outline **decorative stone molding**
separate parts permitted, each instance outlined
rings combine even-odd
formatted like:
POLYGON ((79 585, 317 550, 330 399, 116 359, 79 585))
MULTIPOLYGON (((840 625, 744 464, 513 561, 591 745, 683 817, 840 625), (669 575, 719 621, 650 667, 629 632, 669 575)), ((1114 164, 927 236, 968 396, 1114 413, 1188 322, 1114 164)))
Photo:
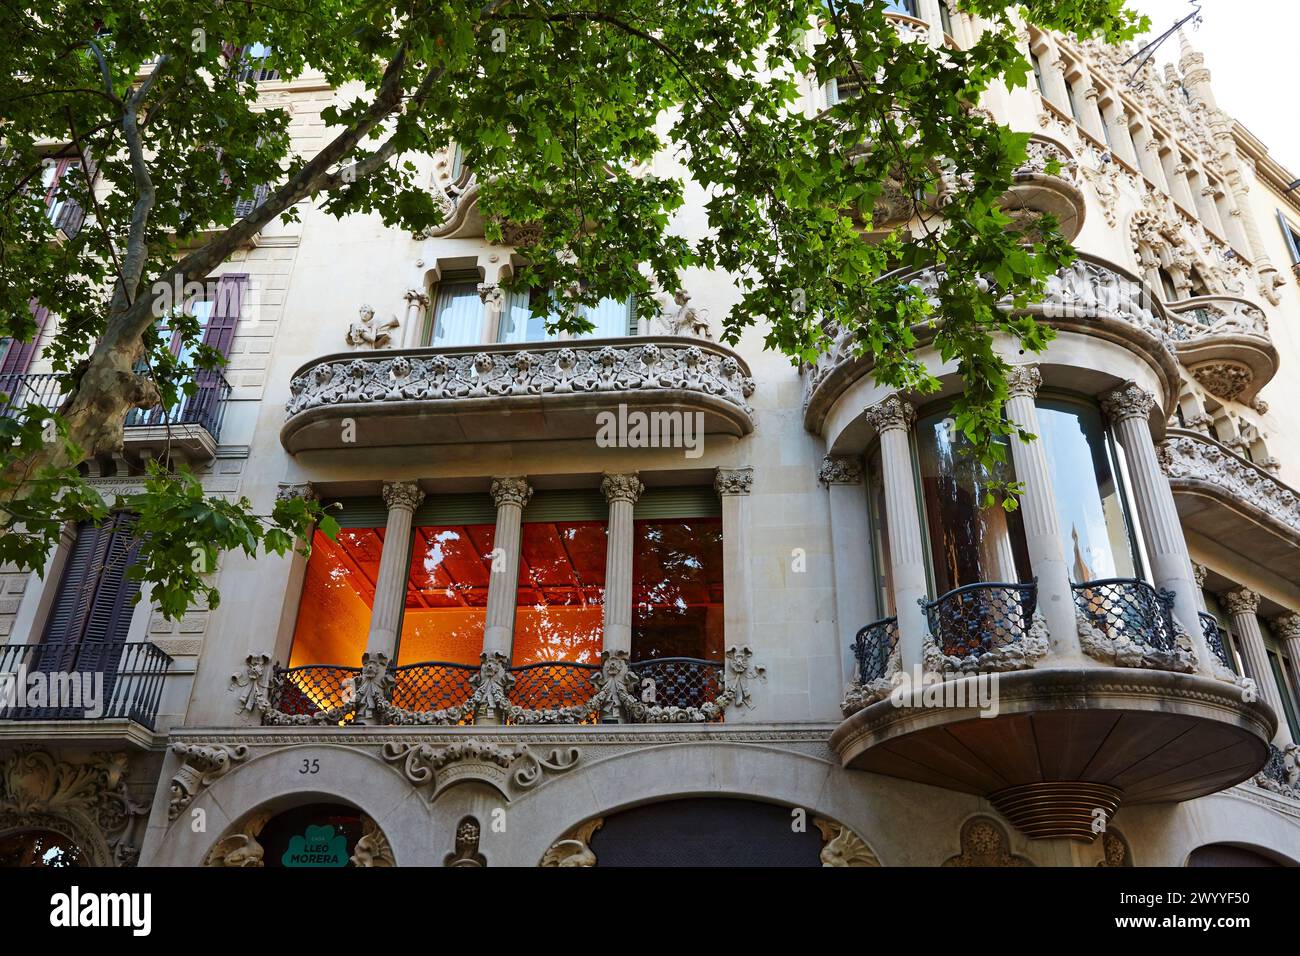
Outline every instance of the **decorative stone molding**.
POLYGON ((278 484, 276 500, 280 501, 301 499, 309 501, 316 501, 319 497, 313 485, 309 482, 292 483, 282 482, 278 484))
POLYGON ((946 867, 1017 867, 1034 866, 1030 860, 1011 853, 1007 834, 997 822, 985 817, 974 817, 964 823, 960 833, 960 853, 946 860, 942 865, 946 867))
POLYGON ((902 672, 901 653, 899 645, 896 641, 892 648, 882 677, 864 684, 857 678, 847 687, 840 706, 844 716, 848 717, 860 710, 888 697, 899 682, 899 676, 902 672))
POLYGON ((130 799, 126 781, 130 761, 126 753, 98 753, 82 764, 59 760, 44 750, 26 746, 8 752, 0 766, 0 832, 22 829, 45 829, 59 833, 77 845, 85 855, 81 863, 94 866, 133 866, 138 859, 137 824, 145 819, 149 808, 130 799))
POLYGON ((172 744, 171 750, 182 762, 171 781, 168 814, 169 821, 175 820, 205 789, 248 758, 250 749, 245 745, 234 746, 187 744, 179 742, 172 744))
POLYGON ((389 868, 397 866, 389 840, 376 822, 367 815, 362 815, 362 835, 355 846, 350 862, 354 867, 375 868, 389 868))
POLYGON ((517 506, 522 509, 527 506, 533 494, 533 490, 529 485, 525 477, 503 477, 493 479, 490 488, 490 493, 494 506, 498 508, 508 504, 517 506))
POLYGON ((392 332, 400 326, 400 322, 394 314, 385 320, 378 319, 374 309, 368 305, 362 305, 358 311, 358 319, 351 323, 346 338, 346 343, 355 349, 368 349, 375 350, 389 348, 392 343, 392 332))
POLYGON ((753 410, 748 401, 756 386, 742 360, 724 345, 698 340, 664 337, 656 339, 632 338, 589 343, 580 342, 490 346, 479 349, 413 349, 381 356, 349 355, 326 356, 300 368, 290 383, 291 396, 286 405, 286 447, 297 450, 291 439, 296 418, 311 410, 343 406, 381 406, 405 403, 451 403, 452 411, 478 400, 519 400, 597 400, 624 396, 641 403, 676 404, 691 407, 694 401, 710 413, 713 427, 744 435, 753 429, 753 410))
POLYGON ((204 859, 203 866, 219 868, 260 868, 264 866, 264 848, 257 839, 261 831, 272 815, 272 811, 264 811, 250 817, 237 832, 224 837, 215 844, 204 859))
POLYGON ((1131 852, 1125 839, 1116 831, 1108 829, 1103 835, 1103 860, 1096 865, 1100 867, 1133 867, 1131 852))
POLYGON ((1050 647, 1050 638, 1045 618, 1035 606, 1027 632, 1017 640, 1012 640, 977 655, 973 653, 962 657, 944 655, 934 635, 926 631, 923 648, 923 662, 926 672, 949 679, 975 673, 1007 672, 1031 669, 1046 656, 1050 647))
POLYGON ((237 702, 237 712, 244 714, 261 714, 270 709, 269 697, 271 680, 273 670, 270 655, 255 655, 251 654, 246 657, 243 669, 230 677, 230 688, 236 692, 237 702))
POLYGON ((434 799, 449 787, 466 782, 479 782, 493 787, 507 800, 517 793, 534 788, 543 781, 546 772, 562 773, 574 768, 580 760, 579 748, 554 749, 540 756, 524 744, 509 748, 476 740, 468 740, 441 748, 425 744, 384 743, 382 750, 382 759, 393 765, 414 787, 427 789, 429 800, 434 799))
POLYGON ((385 481, 382 487, 382 498, 388 510, 404 509, 412 512, 419 507, 425 497, 423 490, 415 482, 385 481))
POLYGON ((1219 597, 1226 611, 1233 616, 1240 614, 1253 615, 1257 613, 1261 596, 1256 592, 1244 587, 1239 588, 1222 593, 1219 597))
POLYGON ((607 502, 621 501, 634 504, 638 501, 645 488, 638 475, 634 474, 605 474, 602 480, 601 490, 607 502))
POLYGON ((1175 648, 1170 652, 1153 646, 1137 643, 1123 633, 1112 637, 1096 627, 1087 614, 1076 606, 1076 620, 1081 648, 1086 655, 1108 666, 1157 669, 1193 674, 1197 668, 1197 660, 1192 642, 1184 629, 1175 622, 1175 648))
POLYGON ((910 430, 915 420, 915 410, 914 405, 894 393, 867 409, 865 415, 867 421, 880 433, 895 429, 910 430))
POLYGON ((1249 301, 1226 296, 1204 296, 1169 304, 1169 309, 1173 325, 1173 337, 1180 341, 1190 341, 1203 338, 1233 335, 1248 336, 1270 340, 1268 319, 1262 309, 1249 301))
POLYGON ((1208 572, 1208 568, 1204 565, 1193 561, 1192 567, 1193 571, 1194 581, 1198 589, 1204 589, 1205 583, 1208 572))
POLYGON ((732 495, 747 495, 751 493, 753 480, 753 467, 748 467, 734 469, 720 468, 716 470, 714 486, 716 493, 721 496, 732 495))
POLYGON ((1130 381, 1101 397, 1101 406, 1108 418, 1115 423, 1133 418, 1148 419, 1156 403, 1154 397, 1135 383, 1130 381))
POLYGON ((1041 374, 1037 365, 1012 365, 1007 372, 1007 380, 1009 395, 1013 397, 1021 396, 1033 399, 1041 385, 1041 374))
POLYGON ((727 692, 736 706, 750 708, 754 706, 748 683, 754 680, 766 681, 766 668, 753 663, 753 651, 746 645, 728 647, 726 654, 726 666, 724 682, 727 692))
POLYGON ((877 867, 882 866, 875 854, 862 838, 849 828, 840 823, 820 818, 814 818, 813 822, 823 837, 823 846, 819 857, 823 867, 877 867))
POLYGON ((453 851, 444 858, 444 867, 486 868, 486 859, 479 850, 481 827, 477 819, 472 816, 466 816, 457 824, 453 851))
POLYGON ((1269 623, 1274 635, 1283 640, 1300 640, 1300 613, 1290 612, 1272 618, 1269 623))
POLYGON ((1213 395, 1229 400, 1238 400, 1254 381, 1254 371, 1245 363, 1226 360, 1196 364, 1188 370, 1200 385, 1213 395))
POLYGON ((818 480, 825 485, 837 484, 853 485, 863 483, 863 463, 858 456, 828 455, 823 458, 818 471, 818 480))
POLYGON ((597 817, 579 825, 549 847, 539 865, 543 867, 596 867, 597 859, 589 845, 592 835, 603 826, 604 817, 597 817))

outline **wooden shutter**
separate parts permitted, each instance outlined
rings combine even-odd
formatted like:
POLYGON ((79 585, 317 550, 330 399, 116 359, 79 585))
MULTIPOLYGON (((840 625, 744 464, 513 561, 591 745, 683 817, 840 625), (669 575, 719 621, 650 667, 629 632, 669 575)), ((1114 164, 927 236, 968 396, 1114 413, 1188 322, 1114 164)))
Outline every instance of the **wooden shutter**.
POLYGON ((35 331, 29 341, 9 340, 8 347, 0 364, 0 374, 11 375, 26 374, 34 357, 41 336, 49 316, 48 310, 31 299, 29 306, 35 320, 35 331))
POLYGON ((224 356, 228 357, 242 309, 249 277, 245 274, 229 274, 221 276, 218 282, 214 307, 204 332, 203 343, 217 350, 224 356))

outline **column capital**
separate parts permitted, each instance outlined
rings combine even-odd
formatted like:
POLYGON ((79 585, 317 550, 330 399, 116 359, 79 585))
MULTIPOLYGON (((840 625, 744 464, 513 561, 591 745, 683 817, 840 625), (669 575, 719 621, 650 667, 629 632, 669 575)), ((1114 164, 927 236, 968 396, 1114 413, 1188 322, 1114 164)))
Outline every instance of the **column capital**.
POLYGON ((915 420, 915 409, 912 404, 895 393, 890 395, 875 405, 869 407, 864 411, 868 422, 873 425, 878 434, 894 429, 909 430, 915 420))
POLYGON ((1198 588, 1204 588, 1208 569, 1205 565, 1193 561, 1192 566, 1195 583, 1198 588))
POLYGON ((1253 615, 1257 612, 1261 595, 1245 587, 1241 587, 1221 594, 1220 598, 1230 615, 1234 616, 1244 614, 1253 615))
POLYGON ((601 485, 601 490, 607 502, 611 504, 616 501, 622 501, 634 504, 638 501, 645 488, 638 475, 633 474, 604 474, 601 485))
POLYGON ((857 456, 843 455, 825 455, 818 470, 818 478, 824 485, 841 484, 846 485, 861 484, 863 480, 863 468, 861 459, 857 456))
POLYGON ((313 485, 309 482, 296 483, 282 482, 278 484, 276 501, 284 501, 302 499, 309 501, 318 500, 319 496, 313 485))
POLYGON ((407 303, 421 307, 427 306, 429 302, 429 296, 424 292, 415 288, 407 290, 404 294, 404 298, 407 303))
POLYGON ((528 484, 526 477, 508 477, 494 478, 490 487, 490 493, 495 506, 499 508, 507 504, 515 505, 521 508, 526 507, 533 494, 533 490, 528 484))
POLYGON ((752 489, 753 471, 752 466, 734 469, 718 468, 715 475, 714 489, 719 496, 739 495, 749 495, 752 489))
POLYGON ((1015 365, 1009 367, 1006 376, 1010 397, 1027 397, 1033 400, 1041 384, 1041 374, 1037 365, 1031 364, 1015 365))
POLYGON ((477 291, 482 302, 491 308, 499 309, 504 306, 505 296, 505 292, 499 285, 488 283, 479 283, 477 286, 477 291))
POLYGON ((388 510, 403 509, 413 512, 423 501, 426 496, 416 483, 410 482, 388 481, 383 484, 382 497, 388 510))
POLYGON ((1100 397, 1103 410, 1111 421, 1116 423, 1135 418, 1147 419, 1155 405, 1155 397, 1134 382, 1130 381, 1100 397))
POLYGON ((1294 612, 1288 612, 1272 618, 1269 623, 1275 635, 1283 640, 1300 639, 1300 613, 1294 612))

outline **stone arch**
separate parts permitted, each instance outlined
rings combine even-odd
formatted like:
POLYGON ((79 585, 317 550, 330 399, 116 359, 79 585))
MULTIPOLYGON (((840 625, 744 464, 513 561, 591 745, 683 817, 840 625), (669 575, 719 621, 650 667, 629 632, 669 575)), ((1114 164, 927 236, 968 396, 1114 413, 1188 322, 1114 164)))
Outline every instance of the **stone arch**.
MULTIPOLYGON (((287 812, 309 806, 317 800, 313 794, 297 793, 252 811, 234 825, 218 840, 204 857, 204 866, 229 868, 260 867, 266 864, 262 842, 266 826, 287 812)), ((360 835, 350 856, 351 865, 361 867, 391 867, 396 865, 389 840, 381 827, 368 815, 351 803, 337 803, 339 807, 356 811, 360 818, 360 835)))
POLYGON ((230 771, 202 790, 169 825, 156 846, 145 852, 149 865, 201 866, 220 840, 239 834, 256 813, 273 812, 310 802, 338 802, 356 807, 392 839, 392 853, 397 865, 417 865, 432 860, 433 848, 402 840, 398 835, 428 834, 429 807, 402 777, 371 753, 347 745, 311 743, 286 747, 260 755, 230 771), (202 811, 206 833, 192 833, 189 823, 195 811, 202 811), (321 770, 316 774, 300 774, 304 759, 318 758, 321 770))
POLYGON ((1184 864, 1187 867, 1233 867, 1250 866, 1273 867, 1291 867, 1297 865, 1296 861, 1287 859, 1269 848, 1244 843, 1211 843, 1199 846, 1190 851, 1184 864))
POLYGON ((96 827, 84 821, 78 821, 67 815, 44 813, 28 813, 22 814, 6 812, 0 815, 0 839, 16 834, 37 831, 51 832, 76 845, 82 854, 80 866, 109 867, 118 865, 109 847, 96 827))

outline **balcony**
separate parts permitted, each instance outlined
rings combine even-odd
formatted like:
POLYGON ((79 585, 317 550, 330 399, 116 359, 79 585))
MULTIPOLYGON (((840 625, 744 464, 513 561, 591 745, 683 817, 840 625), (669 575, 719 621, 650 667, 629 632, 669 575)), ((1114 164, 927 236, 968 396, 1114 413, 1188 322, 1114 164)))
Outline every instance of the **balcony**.
POLYGON ((20 723, 42 722, 41 735, 90 740, 126 735, 136 737, 146 746, 155 726, 162 690, 173 659, 151 643, 46 642, 38 644, 8 644, 0 647, 0 738, 30 734, 32 728, 15 726, 20 723))
POLYGON ((1208 391, 1222 399, 1249 403, 1279 370, 1279 357, 1270 337, 1266 315, 1260 308, 1247 300, 1229 296, 1216 295, 1193 298, 1169 304, 1168 309, 1172 323, 1171 331, 1180 360, 1196 380, 1208 391))
MULTIPOLYGON (((232 388, 219 372, 199 372, 200 380, 194 393, 170 408, 133 409, 128 412, 124 423, 123 456, 129 460, 141 457, 180 456, 195 462, 210 461, 215 455, 226 404, 232 388)), ((62 406, 67 394, 60 374, 0 375, 0 393, 7 397, 6 412, 16 406, 35 404, 55 412, 62 406)))
MULTIPOLYGON (((623 434, 628 410, 658 430, 680 431, 699 422, 703 433, 742 436, 754 430, 753 412, 747 400, 755 388, 747 364, 729 348, 700 338, 656 336, 445 348, 330 354, 302 366, 293 377, 280 441, 289 452, 365 447, 594 438, 612 424, 623 434), (357 424, 350 436, 339 424, 346 417, 357 424)), ((647 447, 671 446, 673 441, 661 441, 647 447)))
POLYGON ((1160 463, 1172 487, 1179 515, 1185 529, 1208 539, 1233 552, 1250 567, 1300 586, 1300 562, 1295 559, 1300 543, 1300 494, 1260 467, 1244 459, 1212 439, 1193 431, 1170 428, 1160 450, 1160 463))
POLYGON ((1235 672, 1235 667, 1228 652, 1228 636, 1213 615, 1205 612, 1198 614, 1202 627, 1202 632, 1207 646, 1222 666, 1227 669, 1235 672))
POLYGON ((926 667, 936 672, 964 673, 1014 670, 1029 667, 1047 651, 1045 626, 1036 611, 1037 584, 980 583, 955 589, 924 606, 931 639, 927 648, 926 667))
POLYGON ((307 665, 273 669, 262 723, 270 725, 345 725, 355 721, 399 725, 463 725, 485 721, 517 725, 540 724, 591 724, 603 722, 668 723, 721 721, 735 694, 725 686, 725 662, 688 658, 660 658, 629 663, 615 653, 603 665, 568 662, 543 662, 504 668, 487 656, 479 666, 434 661, 377 669, 331 665, 307 665), (370 714, 365 712, 367 698, 374 705, 370 714))
POLYGON ((1003 202, 1003 210, 1022 231, 1032 232, 1028 214, 1050 214, 1054 216, 1065 239, 1072 240, 1081 232, 1086 216, 1086 199, 1083 191, 1077 162, 1066 146, 1053 138, 1040 134, 1033 134, 1028 142, 1026 162, 1014 173, 1014 183, 1003 202))
POLYGON ((1077 584, 1073 588, 1080 638, 1084 653, 1104 663, 1122 667, 1142 667, 1189 672, 1197 669, 1190 644, 1179 633, 1173 614, 1174 595, 1167 591, 1158 591, 1145 581, 1128 578, 1113 578, 1077 584))

